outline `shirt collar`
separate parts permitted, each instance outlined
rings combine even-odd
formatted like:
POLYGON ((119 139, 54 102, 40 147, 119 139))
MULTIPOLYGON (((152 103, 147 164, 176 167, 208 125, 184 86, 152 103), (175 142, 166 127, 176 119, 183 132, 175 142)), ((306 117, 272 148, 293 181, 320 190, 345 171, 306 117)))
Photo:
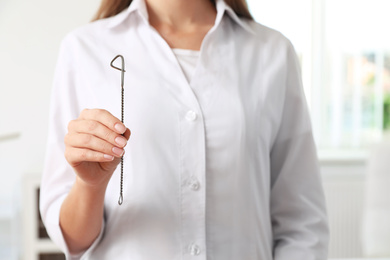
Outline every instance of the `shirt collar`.
POLYGON ((216 24, 218 24, 222 18, 225 13, 227 13, 234 22, 235 22, 244 29, 249 32, 253 34, 255 34, 254 30, 253 30, 248 22, 244 19, 237 16, 237 15, 230 6, 226 4, 224 0, 216 0, 216 5, 217 13, 216 24))
POLYGON ((142 19, 148 22, 148 14, 145 1, 143 0, 133 0, 128 8, 127 8, 117 15, 113 17, 112 18, 111 20, 108 24, 108 28, 113 28, 119 25, 127 19, 130 15, 134 13, 138 13, 142 19))
MULTIPOLYGON (((133 13, 138 13, 144 21, 148 22, 148 14, 145 2, 145 0, 133 0, 129 7, 116 16, 112 17, 111 21, 107 24, 109 28, 113 28, 121 24, 125 20, 133 13)), ((237 16, 237 15, 230 6, 227 5, 224 0, 216 0, 216 5, 217 15, 215 24, 217 25, 221 21, 224 14, 227 13, 230 17, 235 22, 250 33, 254 34, 254 32, 249 23, 248 23, 243 19, 237 16)))

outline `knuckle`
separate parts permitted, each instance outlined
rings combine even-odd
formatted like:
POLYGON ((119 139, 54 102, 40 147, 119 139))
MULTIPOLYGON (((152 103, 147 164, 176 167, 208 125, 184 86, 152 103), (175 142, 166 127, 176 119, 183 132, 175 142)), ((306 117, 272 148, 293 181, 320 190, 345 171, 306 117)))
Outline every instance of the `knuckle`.
POLYGON ((67 162, 71 164, 76 160, 75 153, 73 149, 68 147, 66 147, 64 152, 64 156, 67 162))
POLYGON ((95 161, 99 161, 100 157, 100 154, 99 153, 95 153, 93 154, 93 158, 95 161))
POLYGON ((104 116, 105 112, 105 110, 101 109, 95 109, 95 112, 97 116, 97 117, 101 118, 100 117, 104 116))
POLYGON ((88 131, 91 132, 95 130, 96 128, 97 130, 98 125, 97 121, 91 121, 93 120, 89 121, 88 126, 88 131))
POLYGON ((80 115, 84 115, 88 113, 89 111, 89 109, 88 108, 84 108, 81 112, 80 115))
POLYGON ((92 140, 92 139, 91 135, 86 134, 88 135, 83 135, 82 139, 81 141, 84 146, 86 146, 90 144, 92 140))
POLYGON ((64 138, 64 144, 67 145, 69 144, 69 140, 70 136, 69 138, 69 133, 65 135, 64 138))
POLYGON ((64 156, 67 161, 70 161, 70 154, 68 149, 66 148, 64 152, 64 156))
POLYGON ((105 142, 102 146, 102 151, 104 151, 104 153, 111 153, 112 151, 111 152, 112 148, 112 145, 108 144, 110 143, 105 142))
POLYGON ((103 120, 109 120, 112 116, 112 114, 108 111, 104 109, 97 109, 97 113, 100 119, 101 118, 103 120))
POLYGON ((70 120, 67 127, 68 131, 72 131, 72 129, 73 129, 75 124, 75 120, 71 120, 71 122, 70 120))
POLYGON ((104 134, 104 136, 105 140, 112 141, 113 137, 113 133, 114 135, 115 133, 111 131, 106 131, 104 134))
POLYGON ((87 160, 88 158, 88 154, 87 150, 82 150, 79 155, 80 159, 83 161, 87 160))

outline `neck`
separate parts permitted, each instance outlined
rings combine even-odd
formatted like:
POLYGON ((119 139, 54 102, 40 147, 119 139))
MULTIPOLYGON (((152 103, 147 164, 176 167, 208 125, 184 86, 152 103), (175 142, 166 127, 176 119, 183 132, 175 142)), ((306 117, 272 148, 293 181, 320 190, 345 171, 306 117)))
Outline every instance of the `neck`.
POLYGON ((216 12, 214 4, 209 0, 145 0, 148 11, 150 24, 154 27, 167 27, 174 31, 191 31, 191 28, 195 28, 201 26, 205 26, 212 25, 215 20, 216 12))

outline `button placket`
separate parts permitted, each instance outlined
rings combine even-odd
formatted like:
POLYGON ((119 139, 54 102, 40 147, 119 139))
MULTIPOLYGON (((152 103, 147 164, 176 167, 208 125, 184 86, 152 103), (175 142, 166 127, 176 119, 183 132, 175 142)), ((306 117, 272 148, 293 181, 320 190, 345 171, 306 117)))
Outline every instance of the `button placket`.
POLYGON ((181 213, 182 237, 184 244, 182 260, 191 260, 195 255, 199 259, 205 259, 207 255, 200 252, 206 249, 205 204, 206 204, 205 195, 205 189, 202 188, 205 177, 205 134, 203 116, 200 108, 194 104, 190 106, 183 107, 180 118, 181 145, 182 167, 181 204, 181 213))
POLYGON ((187 121, 195 121, 197 118, 197 113, 195 111, 191 110, 187 112, 185 117, 187 121))
POLYGON ((195 191, 199 190, 200 186, 200 184, 198 180, 194 177, 193 177, 189 179, 187 183, 187 185, 191 190, 195 191))
POLYGON ((199 246, 195 244, 191 244, 189 248, 189 251, 192 256, 196 256, 200 254, 201 252, 200 248, 199 246))
POLYGON ((190 184, 190 188, 195 191, 197 191, 199 188, 199 183, 197 182, 193 182, 190 184))

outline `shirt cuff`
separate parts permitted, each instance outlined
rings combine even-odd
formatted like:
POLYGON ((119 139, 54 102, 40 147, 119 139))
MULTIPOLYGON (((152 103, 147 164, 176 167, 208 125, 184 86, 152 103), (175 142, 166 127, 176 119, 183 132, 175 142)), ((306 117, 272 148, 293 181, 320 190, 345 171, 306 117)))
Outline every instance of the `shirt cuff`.
POLYGON ((103 219, 103 223, 101 229, 101 230, 98 236, 93 243, 88 249, 83 252, 79 253, 80 254, 74 255, 70 254, 68 250, 66 254, 65 252, 66 258, 67 259, 71 260, 88 259, 88 255, 92 252, 102 239, 105 227, 105 222, 103 219))
POLYGON ((74 260, 85 259, 94 249, 98 245, 101 240, 103 236, 105 227, 105 222, 103 218, 103 220, 101 229, 99 234, 90 247, 83 252, 76 255, 70 253, 62 232, 59 222, 60 211, 62 204, 66 197, 66 194, 59 198, 54 202, 52 204, 50 208, 47 213, 46 217, 45 226, 50 237, 56 245, 58 245, 67 258, 65 259, 74 260))

